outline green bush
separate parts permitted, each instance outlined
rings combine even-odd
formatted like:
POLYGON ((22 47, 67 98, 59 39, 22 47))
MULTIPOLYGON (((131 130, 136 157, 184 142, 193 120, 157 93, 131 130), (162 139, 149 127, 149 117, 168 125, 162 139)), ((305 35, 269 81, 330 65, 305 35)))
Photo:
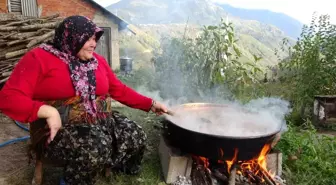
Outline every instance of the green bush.
POLYGON ((319 135, 308 120, 304 124, 306 128, 302 130, 302 127, 297 127, 290 124, 287 132, 283 134, 282 138, 276 147, 284 154, 283 159, 283 163, 284 173, 289 185, 331 185, 336 184, 336 157, 335 153, 336 145, 336 138, 332 136, 327 136, 320 134, 319 135))
POLYGON ((291 84, 290 97, 297 112, 300 112, 300 116, 303 118, 308 117, 312 114, 313 100, 315 95, 334 95, 336 91, 335 79, 336 81, 336 70, 335 66, 336 54, 336 25, 330 24, 330 17, 327 15, 323 15, 317 18, 314 16, 310 26, 304 26, 302 33, 295 46, 288 48, 290 56, 284 60, 279 64, 282 74, 281 79, 284 83, 291 84))
POLYGON ((171 87, 161 87, 167 89, 173 89, 174 92, 169 91, 171 96, 175 98, 182 95, 192 97, 202 97, 202 94, 210 95, 216 89, 223 87, 229 90, 235 95, 239 94, 243 88, 252 84, 258 82, 258 76, 262 72, 258 64, 261 57, 253 56, 254 60, 241 62, 241 53, 237 46, 233 25, 222 20, 217 26, 204 26, 199 36, 194 39, 188 38, 173 38, 161 43, 162 49, 154 55, 158 57, 155 60, 155 68, 157 72, 157 79, 171 87))

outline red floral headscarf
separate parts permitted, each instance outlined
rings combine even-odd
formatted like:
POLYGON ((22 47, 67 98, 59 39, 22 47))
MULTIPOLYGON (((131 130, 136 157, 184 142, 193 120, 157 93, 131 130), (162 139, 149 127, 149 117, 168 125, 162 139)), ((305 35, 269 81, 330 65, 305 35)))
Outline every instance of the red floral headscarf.
POLYGON ((90 115, 96 116, 96 112, 97 108, 95 102, 96 94, 95 96, 96 87, 96 83, 95 70, 97 69, 98 63, 97 59, 93 57, 93 58, 87 61, 83 61, 77 57, 77 54, 87 41, 95 34, 97 42, 103 34, 103 30, 96 26, 91 20, 86 17, 82 16, 71 16, 63 20, 63 21, 55 30, 55 35, 52 43, 48 44, 42 44, 40 47, 49 52, 50 52, 59 58, 69 66, 71 77, 77 96, 80 96, 85 108, 90 115))

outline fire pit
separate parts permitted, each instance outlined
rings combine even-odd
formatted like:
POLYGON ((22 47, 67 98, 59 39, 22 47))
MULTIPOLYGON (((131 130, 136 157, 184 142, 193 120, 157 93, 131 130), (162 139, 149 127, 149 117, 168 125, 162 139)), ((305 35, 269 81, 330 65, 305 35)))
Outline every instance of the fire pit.
MULTIPOLYGON (((220 161, 209 161, 208 159, 181 152, 180 150, 171 146, 167 145, 165 137, 161 137, 159 149, 159 153, 164 179, 167 184, 178 185, 200 185, 207 184, 216 185, 229 184, 229 180, 231 176, 231 184, 235 183, 235 185, 251 185, 258 184, 262 185, 266 183, 264 179, 262 183, 253 183, 263 179, 257 177, 251 178, 254 176, 259 174, 253 174, 252 176, 244 176, 239 165, 236 165, 231 169, 236 171, 236 173, 228 172, 227 164, 220 161)), ((284 181, 280 177, 282 174, 282 154, 277 151, 273 150, 267 154, 264 164, 266 163, 266 168, 271 177, 275 180, 277 185, 284 185, 284 181)), ((242 166, 245 167, 250 164, 246 163, 242 166)), ((256 164, 256 160, 250 162, 256 164)))
POLYGON ((174 108, 173 111, 178 113, 178 116, 167 116, 163 122, 165 127, 164 128, 163 137, 168 146, 178 149, 183 153, 191 156, 193 163, 190 175, 192 184, 195 185, 211 185, 216 184, 214 180, 231 185, 236 184, 263 184, 276 185, 280 183, 275 179, 275 175, 267 170, 266 157, 267 155, 278 140, 282 126, 280 124, 266 123, 261 122, 270 120, 263 120, 258 113, 245 110, 227 105, 223 105, 203 103, 195 103, 191 104, 185 104, 174 108))

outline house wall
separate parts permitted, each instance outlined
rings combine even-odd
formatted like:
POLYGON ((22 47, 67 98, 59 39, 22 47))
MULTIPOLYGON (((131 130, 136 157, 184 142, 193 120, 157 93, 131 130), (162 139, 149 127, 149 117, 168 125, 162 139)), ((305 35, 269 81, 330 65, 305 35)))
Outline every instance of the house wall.
POLYGON ((65 17, 73 15, 81 15, 86 16, 92 19, 94 15, 97 11, 91 4, 83 0, 66 0, 62 1, 58 0, 37 0, 38 6, 39 11, 41 16, 46 16, 58 13, 63 17, 65 17))
MULTIPOLYGON (((59 13, 61 17, 65 17, 73 15, 82 15, 87 17, 93 20, 98 26, 103 27, 109 27, 111 30, 111 39, 110 43, 111 49, 110 61, 112 61, 111 69, 115 69, 119 68, 119 41, 118 36, 119 38, 118 24, 115 23, 112 18, 110 18, 101 11, 97 9, 90 3, 84 0, 65 0, 61 2, 58 0, 37 0, 39 15, 42 16, 47 16, 52 15, 56 13, 59 13)), ((0 0, 0 13, 8 13, 7 4, 7 0, 0 0)))
POLYGON ((7 13, 8 12, 7 5, 7 0, 0 0, 0 13, 7 13))
POLYGON ((91 4, 84 0, 70 0, 62 1, 62 3, 58 0, 37 0, 38 4, 39 11, 41 16, 45 16, 52 15, 59 12, 62 17, 65 17, 77 14, 77 15, 81 15, 86 16, 93 20, 98 26, 105 27, 110 27, 111 31, 111 39, 110 43, 111 49, 110 61, 112 61, 111 69, 115 69, 119 67, 119 54, 118 25, 112 21, 114 20, 108 18, 108 15, 104 15, 104 13, 98 10, 91 4))
POLYGON ((110 32, 111 38, 110 44, 111 48, 111 56, 110 60, 112 61, 112 65, 111 67, 112 69, 116 69, 119 68, 119 38, 118 40, 119 36, 118 25, 112 21, 108 17, 108 15, 104 15, 102 12, 98 11, 97 11, 93 18, 93 20, 98 26, 103 27, 110 27, 111 29, 111 34, 110 32))

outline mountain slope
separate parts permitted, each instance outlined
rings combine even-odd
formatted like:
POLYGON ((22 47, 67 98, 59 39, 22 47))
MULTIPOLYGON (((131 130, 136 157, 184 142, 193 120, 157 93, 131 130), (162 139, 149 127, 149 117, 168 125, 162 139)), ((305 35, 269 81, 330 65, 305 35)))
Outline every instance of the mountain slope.
POLYGON ((254 20, 246 20, 230 15, 221 7, 220 7, 209 0, 162 0, 158 1, 152 0, 123 0, 106 8, 107 9, 144 30, 151 35, 156 35, 159 40, 163 35, 176 36, 182 35, 184 32, 185 24, 192 25, 199 25, 194 28, 194 32, 200 31, 200 25, 218 24, 221 18, 228 18, 230 22, 232 22, 235 28, 237 38, 241 39, 240 44, 240 48, 247 52, 245 56, 252 56, 252 53, 264 56, 263 63, 273 64, 277 63, 276 58, 273 53, 274 49, 278 47, 284 37, 294 42, 294 40, 290 38, 280 29, 273 25, 267 24, 254 20))
POLYGON ((227 4, 218 4, 218 6, 222 7, 224 10, 226 12, 233 16, 235 16, 241 18, 241 19, 254 20, 258 21, 262 23, 269 24, 273 25, 284 31, 285 33, 286 34, 294 38, 297 38, 301 33, 303 25, 301 22, 287 15, 282 13, 278 13, 267 10, 257 10, 238 8, 232 6, 227 4))
POLYGON ((186 23, 187 21, 195 23, 204 24, 212 24, 217 22, 218 18, 225 16, 226 14, 221 8, 213 3, 209 0, 159 0, 161 1, 153 0, 123 0, 111 5, 106 8, 116 14, 133 23, 138 24, 157 24, 180 23, 186 23))
MULTIPOLYGON (((242 60, 248 59, 249 60, 253 60, 253 56, 252 53, 263 58, 261 62, 264 65, 273 65, 277 63, 277 59, 272 48, 272 47, 276 47, 276 43, 269 43, 269 45, 265 45, 265 44, 257 40, 252 36, 251 36, 252 32, 251 34, 237 34, 235 39, 238 39, 238 46, 241 51, 243 55, 242 60)), ((199 33, 201 31, 201 27, 197 25, 190 25, 186 26, 185 24, 143 24, 139 25, 139 29, 146 33, 155 37, 155 38, 176 37, 181 37, 184 35, 191 38, 195 38, 199 33)), ((267 39, 267 34, 265 34, 265 40, 273 38, 271 36, 267 39)))

